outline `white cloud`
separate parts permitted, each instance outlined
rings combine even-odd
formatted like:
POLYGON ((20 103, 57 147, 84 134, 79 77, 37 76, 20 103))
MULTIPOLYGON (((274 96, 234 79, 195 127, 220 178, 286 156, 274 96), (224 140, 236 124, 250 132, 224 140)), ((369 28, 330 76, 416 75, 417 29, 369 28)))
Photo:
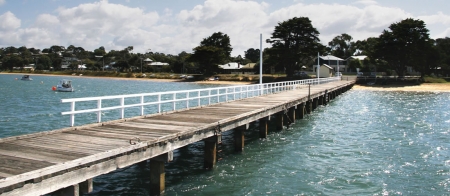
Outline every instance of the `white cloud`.
POLYGON ((3 13, 5 14, 0 15, 0 21, 2 21, 0 24, 0 31, 12 31, 19 28, 21 25, 21 20, 18 18, 12 13, 8 11, 9 12, 3 13))
POLYGON ((59 19, 55 16, 48 14, 42 14, 38 16, 34 25, 33 26, 42 28, 51 29, 56 29, 58 28, 60 23, 59 19))
POLYGON ((196 46, 205 38, 211 35, 215 32, 221 32, 228 35, 230 37, 234 55, 241 54, 249 48, 257 48, 259 45, 259 34, 263 32, 269 17, 265 11, 268 6, 266 3, 259 3, 251 1, 214 0, 207 0, 203 5, 199 5, 190 10, 183 10, 178 14, 178 18, 183 30, 181 35, 177 36, 182 39, 191 39, 190 48, 186 48, 186 51, 191 51, 192 48, 196 46))
POLYGON ((17 43, 20 43, 20 39, 18 35, 19 34, 14 33, 19 29, 21 24, 21 20, 17 18, 14 14, 10 12, 3 13, 5 14, 0 15, 0 21, 2 21, 0 24, 0 42, 3 46, 7 47, 13 45, 17 45, 17 43))
MULTIPOLYGON (((96 3, 82 4, 76 7, 66 9, 61 7, 58 11, 61 29, 62 29, 62 35, 68 38, 69 43, 88 47, 89 48, 93 47, 97 48, 111 40, 104 40, 107 39, 120 37, 125 38, 130 32, 147 31, 155 24, 156 24, 159 18, 158 14, 154 12, 146 13, 141 8, 132 8, 117 4, 112 4, 107 1, 101 1, 96 3)), ((112 49, 122 49, 130 45, 122 45, 123 41, 120 42, 113 45, 118 48, 109 48, 112 49)), ((129 41, 133 44, 136 39, 133 39, 129 41)))
POLYGON ((450 15, 445 15, 444 13, 440 12, 437 13, 437 14, 425 16, 419 16, 418 18, 422 20, 427 24, 440 24, 449 25, 450 23, 450 15))
POLYGON ((0 6, 4 4, 6 1, 7 0, 0 0, 0 6))
MULTIPOLYGON (((119 4, 110 3, 104 0, 98 2, 82 4, 71 8, 60 7, 51 14, 40 14, 30 27, 21 27, 21 20, 10 12, 6 12, 0 16, 0 47, 15 46, 21 46, 34 47, 43 49, 55 45, 67 46, 71 45, 80 46, 88 50, 93 50, 103 45, 108 50, 120 50, 130 46, 134 46, 134 52, 144 52, 148 49, 168 54, 177 54, 183 51, 190 52, 205 38, 219 31, 226 34, 230 37, 233 50, 232 55, 243 55, 245 50, 252 48, 259 48, 259 34, 263 33, 263 39, 269 39, 277 23, 296 17, 308 17, 312 22, 313 26, 319 30, 322 43, 327 44, 332 38, 343 33, 347 33, 353 37, 355 41, 380 35, 383 29, 387 29, 389 25, 407 18, 417 18, 423 20, 432 27, 433 38, 449 36, 450 30, 445 28, 450 22, 450 16, 441 12, 433 15, 415 16, 399 8, 384 7, 371 0, 359 1, 347 5, 343 4, 305 4, 300 2, 275 10, 270 4, 263 2, 236 0, 207 0, 202 4, 177 12, 170 9, 162 10, 162 17, 155 12, 119 4)), ((262 47, 270 47, 265 42, 262 47)))

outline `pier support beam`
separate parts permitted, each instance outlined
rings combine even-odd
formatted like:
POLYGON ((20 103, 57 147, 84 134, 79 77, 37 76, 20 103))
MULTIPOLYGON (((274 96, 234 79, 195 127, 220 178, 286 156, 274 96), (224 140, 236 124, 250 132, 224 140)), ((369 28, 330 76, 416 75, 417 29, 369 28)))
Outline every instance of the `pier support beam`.
POLYGON ((291 107, 288 111, 288 119, 290 122, 291 123, 295 123, 296 115, 296 109, 295 107, 291 107))
POLYGON ((259 119, 259 132, 260 138, 266 138, 268 133, 268 123, 270 119, 270 116, 266 118, 259 119))
POLYGON ((80 195, 79 184, 75 184, 77 185, 70 186, 59 190, 55 192, 57 194, 55 195, 62 196, 78 196, 80 195))
POLYGON ((278 112, 276 115, 276 130, 278 131, 283 129, 284 121, 284 111, 280 111, 282 112, 278 112))
POLYGON ((235 130, 234 128, 234 141, 235 151, 238 152, 242 152, 244 148, 244 139, 245 141, 244 132, 246 130, 248 130, 249 126, 249 124, 247 124, 236 128, 235 130))
POLYGON ((317 108, 318 104, 318 98, 314 98, 312 101, 312 110, 315 110, 317 108))
POLYGON ((159 195, 164 192, 165 188, 165 162, 157 159, 151 159, 150 162, 150 195, 159 195))
POLYGON ((305 107, 305 103, 300 103, 302 104, 297 105, 297 109, 296 113, 297 115, 295 116, 299 119, 303 119, 304 117, 305 107))
POLYGON ((169 162, 173 160, 173 151, 170 151, 170 152, 154 157, 150 159, 150 195, 159 195, 165 191, 165 162, 169 162))
POLYGON ((217 161, 217 150, 218 136, 213 136, 204 140, 204 168, 209 169, 213 169, 217 161))
POLYGON ((307 101, 306 104, 306 113, 309 114, 312 112, 312 101, 310 100, 311 101, 307 101))
POLYGON ((92 179, 87 179, 87 180, 79 184, 80 192, 84 194, 87 194, 92 192, 93 190, 93 179, 91 178, 92 179))

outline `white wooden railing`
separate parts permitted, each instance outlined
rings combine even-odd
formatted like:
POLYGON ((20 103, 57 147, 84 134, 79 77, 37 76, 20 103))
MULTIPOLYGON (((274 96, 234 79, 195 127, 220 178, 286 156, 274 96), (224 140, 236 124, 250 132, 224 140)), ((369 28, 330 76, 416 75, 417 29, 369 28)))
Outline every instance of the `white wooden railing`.
POLYGON ((247 85, 200 89, 162 92, 135 94, 108 96, 65 99, 60 100, 63 103, 70 103, 70 111, 60 113, 63 115, 70 115, 70 126, 74 126, 75 122, 75 114, 90 113, 97 113, 97 122, 101 122, 102 118, 102 111, 113 110, 119 110, 121 119, 125 119, 125 108, 140 108, 140 115, 142 116, 146 115, 144 111, 145 106, 156 105, 157 109, 152 113, 161 113, 163 104, 167 105, 167 104, 171 105, 171 111, 174 111, 178 109, 186 109, 192 107, 205 106, 218 103, 231 101, 281 92, 283 91, 294 90, 304 85, 314 85, 336 81, 340 80, 340 77, 333 77, 331 78, 311 79, 270 83, 247 85), (97 102, 86 106, 92 108, 76 110, 76 104, 81 102, 97 102), (102 106, 103 100, 119 100, 120 104, 112 106, 102 106), (126 99, 134 99, 140 98, 138 103, 125 104, 126 99), (177 104, 183 103, 184 101, 186 103, 177 108, 177 104), (195 105, 191 102, 196 99, 195 105))

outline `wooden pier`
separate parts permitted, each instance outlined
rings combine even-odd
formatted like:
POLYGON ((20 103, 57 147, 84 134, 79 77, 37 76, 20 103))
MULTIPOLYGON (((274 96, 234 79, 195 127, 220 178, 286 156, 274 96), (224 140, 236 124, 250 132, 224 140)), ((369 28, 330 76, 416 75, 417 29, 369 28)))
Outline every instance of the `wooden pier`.
POLYGON ((142 116, 68 128, 57 130, 0 139, 0 195, 42 195, 55 192, 61 195, 77 195, 91 192, 93 188, 92 179, 100 175, 125 167, 145 161, 150 160, 150 190, 152 195, 157 195, 165 190, 165 182, 164 163, 172 160, 174 150, 198 141, 205 141, 204 162, 205 168, 212 168, 216 162, 216 147, 221 138, 221 132, 233 130, 235 135, 234 140, 236 151, 242 151, 244 147, 244 130, 248 129, 248 124, 259 120, 259 133, 261 138, 267 137, 268 121, 274 120, 277 125, 277 129, 283 129, 286 117, 292 122, 310 112, 320 105, 324 105, 342 93, 350 89, 356 81, 337 81, 323 84, 307 86, 277 93, 210 105, 163 113, 142 116))

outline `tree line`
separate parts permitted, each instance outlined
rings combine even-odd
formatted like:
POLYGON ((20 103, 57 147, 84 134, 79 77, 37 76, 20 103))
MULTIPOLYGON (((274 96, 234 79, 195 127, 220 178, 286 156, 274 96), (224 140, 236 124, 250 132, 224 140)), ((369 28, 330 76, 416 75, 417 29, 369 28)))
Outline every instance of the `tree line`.
MULTIPOLYGON (((420 72, 422 76, 437 72, 449 74, 450 66, 450 38, 441 38, 434 40, 429 37, 429 31, 423 21, 410 18, 392 24, 377 37, 371 37, 364 40, 353 41, 352 36, 345 33, 337 36, 326 45, 320 43, 319 32, 312 24, 308 17, 296 17, 280 22, 275 26, 270 38, 265 41, 271 45, 263 50, 263 72, 268 73, 272 70, 285 73, 289 78, 303 66, 311 69, 317 54, 326 55, 332 55, 344 59, 357 55, 364 55, 368 57, 362 61, 356 59, 347 61, 347 68, 354 71, 358 68, 363 71, 375 71, 404 76, 408 66, 420 72)), ((12 46, 0 49, 1 70, 11 70, 15 67, 24 67, 30 64, 35 64, 35 70, 61 70, 63 62, 69 62, 69 69, 77 69, 79 64, 84 64, 88 70, 99 71, 105 70, 105 65, 123 72, 155 72, 151 66, 147 66, 143 60, 147 58, 157 62, 164 62, 170 65, 158 71, 180 73, 200 73, 208 75, 220 73, 219 65, 231 62, 236 62, 241 64, 256 63, 255 72, 259 72, 260 49, 251 48, 245 51, 243 56, 231 56, 232 48, 229 35, 220 32, 216 32, 202 40, 198 46, 194 48, 192 53, 182 52, 176 55, 153 52, 149 49, 144 53, 133 53, 133 46, 129 46, 121 50, 111 50, 107 53, 103 45, 93 51, 88 51, 81 47, 71 45, 67 47, 55 45, 41 50, 24 46, 17 48, 12 46)))

